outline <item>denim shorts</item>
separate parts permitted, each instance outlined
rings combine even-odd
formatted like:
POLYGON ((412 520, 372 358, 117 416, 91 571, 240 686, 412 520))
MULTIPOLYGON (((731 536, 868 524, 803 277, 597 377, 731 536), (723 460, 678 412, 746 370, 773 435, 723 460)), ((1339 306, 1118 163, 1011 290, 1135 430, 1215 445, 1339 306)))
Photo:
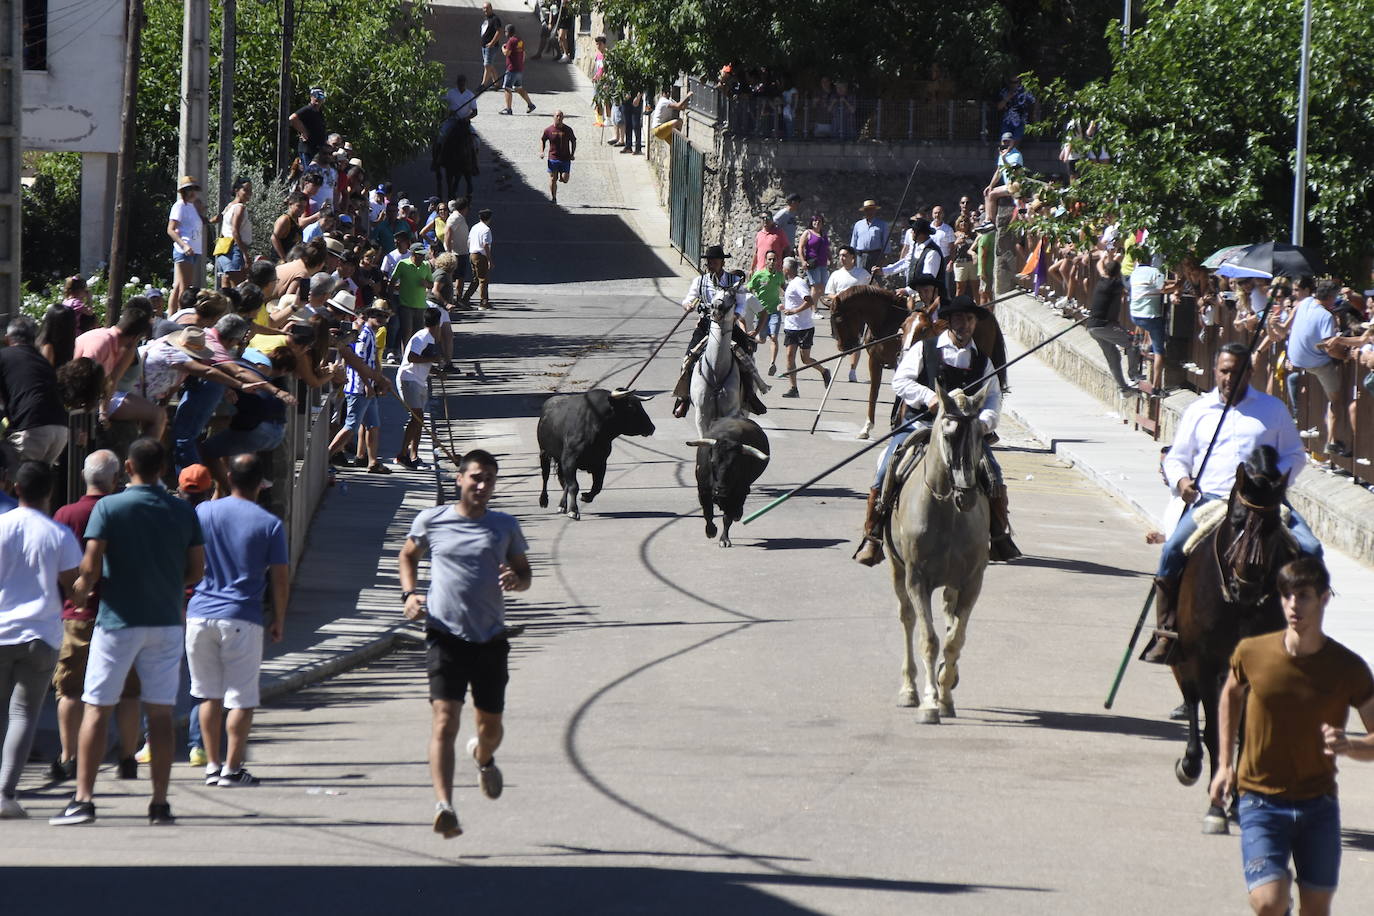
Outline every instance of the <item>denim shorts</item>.
POLYGON ((194 260, 198 255, 193 252, 188 255, 178 246, 173 246, 172 253, 172 259, 174 264, 188 262, 194 260))
POLYGON ((236 243, 232 243, 228 254, 216 256, 216 267, 222 273, 236 272, 243 270, 245 263, 244 254, 236 243))
POLYGON ((484 45, 481 49, 482 62, 484 66, 489 66, 493 65, 497 53, 497 49, 493 47, 484 45))
POLYGON ((1166 351, 1167 333, 1165 319, 1161 317, 1148 317, 1132 315, 1130 320, 1138 327, 1148 332, 1150 339, 1150 347, 1152 353, 1163 355, 1166 351))
POLYGON ((379 397, 369 397, 359 394, 346 394, 346 415, 343 428, 350 430, 355 430, 360 426, 364 429, 376 428, 380 426, 380 420, 379 397))
POLYGON ((1337 888, 1342 847, 1339 807, 1336 797, 1325 796, 1299 801, 1244 791, 1238 801, 1238 815, 1241 831, 1241 849, 1247 889, 1251 891, 1262 885, 1287 878, 1290 857, 1294 864, 1299 885, 1315 891, 1333 891, 1337 888))
POLYGON ((523 71, 517 71, 507 70, 504 74, 502 85, 503 89, 517 89, 523 87, 523 71))
POLYGON ((767 315, 767 320, 766 335, 770 338, 775 338, 779 331, 781 323, 781 316, 779 312, 775 311, 767 315))
POLYGON ((813 286, 825 287, 829 277, 829 268, 821 266, 810 267, 805 269, 807 276, 808 283, 813 286))

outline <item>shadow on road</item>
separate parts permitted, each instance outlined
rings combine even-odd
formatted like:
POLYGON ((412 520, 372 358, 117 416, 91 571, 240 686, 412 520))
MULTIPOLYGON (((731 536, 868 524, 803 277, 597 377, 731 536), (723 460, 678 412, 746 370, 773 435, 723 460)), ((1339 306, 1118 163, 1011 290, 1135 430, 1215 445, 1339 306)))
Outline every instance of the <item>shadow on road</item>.
POLYGON ((1119 734, 1161 740, 1183 742, 1186 737, 1186 725, 1180 722, 1135 718, 1121 715, 987 707, 967 712, 980 712, 998 716, 1014 717, 1017 721, 994 719, 983 720, 988 724, 1021 727, 1047 728, 1068 731, 1119 734))
POLYGON ((1152 573, 1112 566, 1085 560, 1029 555, 1025 555, 1015 561, 1015 565, 1063 570, 1083 574, 1135 578, 1152 578, 1152 573))

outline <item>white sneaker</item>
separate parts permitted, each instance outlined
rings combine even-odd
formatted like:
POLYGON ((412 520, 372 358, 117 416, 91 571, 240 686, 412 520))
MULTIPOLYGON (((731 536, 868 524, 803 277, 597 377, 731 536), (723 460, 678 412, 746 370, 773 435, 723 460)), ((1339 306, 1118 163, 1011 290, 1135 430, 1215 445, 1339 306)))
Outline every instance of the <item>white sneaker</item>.
POLYGON ((1313 438, 1318 438, 1321 434, 1317 427, 1313 427, 1308 429, 1300 431, 1299 434, 1300 438, 1308 439, 1313 438))
POLYGON ((503 776, 493 757, 486 766, 477 762, 478 738, 474 735, 467 743, 466 748, 468 755, 472 757, 477 767, 479 778, 479 785, 483 794, 488 798, 493 800, 499 798, 503 789, 503 776))
POLYGON ((456 813, 450 804, 443 802, 436 802, 433 826, 434 832, 438 833, 446 839, 461 835, 462 831, 456 813))
POLYGON ((24 819, 28 817, 28 813, 15 798, 0 796, 0 819, 24 819))

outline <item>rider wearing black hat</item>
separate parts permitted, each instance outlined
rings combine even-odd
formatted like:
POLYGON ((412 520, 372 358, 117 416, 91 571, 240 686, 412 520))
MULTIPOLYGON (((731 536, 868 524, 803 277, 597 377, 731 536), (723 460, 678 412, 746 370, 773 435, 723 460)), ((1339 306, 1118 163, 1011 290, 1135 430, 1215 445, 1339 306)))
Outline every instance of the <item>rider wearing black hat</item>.
POLYGON ((911 220, 912 246, 906 257, 884 267, 874 267, 873 274, 875 278, 889 273, 906 274, 906 287, 910 292, 921 289, 916 282, 918 277, 934 278, 938 298, 943 303, 946 298, 945 285, 943 281, 945 258, 938 244, 933 238, 933 229, 928 219, 918 217, 911 220))
MULTIPOLYGON (((684 311, 696 310, 700 316, 689 342, 679 380, 674 389, 675 400, 673 414, 679 418, 686 415, 690 402, 690 384, 692 369, 701 353, 710 329, 709 307, 721 291, 735 295, 737 317, 749 312, 749 301, 755 297, 742 285, 744 278, 726 270, 724 264, 728 256, 720 244, 707 246, 703 254, 705 269, 691 284, 681 303, 684 311)), ((742 395, 748 412, 759 414, 767 412, 757 393, 769 390, 756 371, 752 357, 757 344, 737 320, 732 329, 733 350, 741 368, 742 395)), ((762 307, 754 300, 754 312, 762 307)))
MULTIPOLYGON (((937 387, 949 392, 985 378, 993 366, 988 354, 980 353, 972 338, 978 322, 992 315, 964 294, 940 305, 935 318, 948 324, 947 330, 908 348, 897 369, 892 384, 914 425, 910 433, 899 433, 891 438, 868 497, 864 538, 854 558, 865 565, 877 565, 883 560, 882 535, 900 484, 888 471, 901 463, 892 458, 905 440, 919 446, 928 441, 938 406, 937 387)), ((1010 537, 1008 497, 1001 470, 985 437, 980 476, 988 494, 990 511, 991 560, 1011 560, 1021 555, 1010 537)), ((982 383, 986 391, 979 417, 985 435, 991 436, 1000 417, 1001 387, 995 374, 982 383)))

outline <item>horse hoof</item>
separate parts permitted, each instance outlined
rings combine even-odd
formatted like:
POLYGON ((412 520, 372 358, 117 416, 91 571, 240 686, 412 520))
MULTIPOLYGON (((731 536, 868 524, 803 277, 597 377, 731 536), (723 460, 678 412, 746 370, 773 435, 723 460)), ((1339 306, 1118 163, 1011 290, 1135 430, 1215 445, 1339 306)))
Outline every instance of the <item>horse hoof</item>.
POLYGON ((942 702, 939 706, 939 716, 947 718, 956 718, 956 713, 955 708, 952 702, 942 702))
POLYGON ((1229 834, 1229 825, 1225 814, 1212 814, 1210 813, 1203 818, 1202 834, 1207 835, 1225 835, 1229 834))
POLYGON ((931 708, 921 708, 917 710, 916 719, 917 724, 928 725, 936 725, 940 724, 940 713, 937 709, 931 708))
POLYGON ((860 440, 866 440, 870 438, 870 434, 869 430, 865 429, 861 430, 857 437, 860 440))
POLYGON ((542 508, 547 508, 548 504, 548 499, 547 495, 541 495, 538 501, 538 505, 542 508))
POLYGON ((1189 761, 1185 758, 1180 758, 1176 761, 1175 768, 1175 773, 1176 777, 1181 784, 1185 786, 1191 786, 1195 784, 1199 778, 1201 767, 1199 762, 1192 764, 1190 773, 1190 766, 1189 761))
POLYGON ((899 706, 910 708, 919 706, 917 695, 914 690, 904 689, 899 694, 899 706))

